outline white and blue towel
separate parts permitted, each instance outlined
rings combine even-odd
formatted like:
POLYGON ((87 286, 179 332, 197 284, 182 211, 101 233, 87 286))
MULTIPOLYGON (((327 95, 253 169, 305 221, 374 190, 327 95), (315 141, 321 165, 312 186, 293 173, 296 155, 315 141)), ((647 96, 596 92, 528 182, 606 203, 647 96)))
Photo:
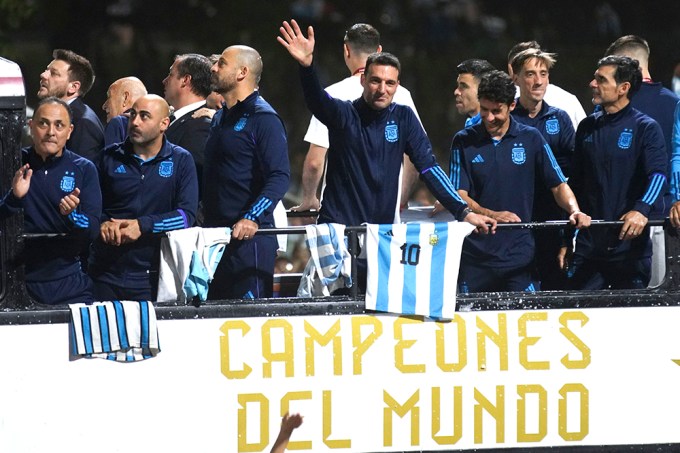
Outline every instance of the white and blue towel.
POLYGON ((367 225, 366 243, 367 273, 366 309, 410 315, 421 315, 438 319, 451 319, 455 315, 457 281, 461 254, 464 238, 474 230, 474 226, 465 222, 451 222, 447 223, 418 223, 387 225, 367 225))
POLYGON ((162 302, 185 302, 196 296, 202 301, 207 300, 209 285, 226 247, 231 238, 231 228, 205 228, 195 227, 193 228, 170 231, 161 242, 161 256, 159 272, 159 281, 157 301, 162 302))
POLYGON ((329 296, 335 289, 352 287, 351 272, 351 257, 347 247, 347 240, 344 234, 345 225, 330 223, 331 224, 306 225, 307 243, 311 257, 304 271, 297 295, 301 297, 329 296))
POLYGON ((112 301, 110 302, 96 302, 92 304, 73 304, 69 305, 71 317, 70 328, 71 359, 84 358, 102 358, 122 362, 133 362, 155 357, 160 351, 156 314, 152 303, 147 301, 112 301))

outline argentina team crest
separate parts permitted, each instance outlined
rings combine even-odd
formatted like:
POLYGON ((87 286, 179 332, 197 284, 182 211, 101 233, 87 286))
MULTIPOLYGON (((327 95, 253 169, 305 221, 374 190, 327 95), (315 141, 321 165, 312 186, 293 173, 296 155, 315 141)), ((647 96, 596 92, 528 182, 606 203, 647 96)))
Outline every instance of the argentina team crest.
POLYGON ((239 119, 234 126, 234 130, 237 131, 242 131, 245 127, 247 123, 247 115, 245 115, 239 119))
POLYGON ((74 190, 76 186, 75 181, 74 172, 70 172, 66 171, 60 182, 60 189, 64 192, 70 193, 74 190))
POLYGON ((545 125, 546 131, 547 133, 551 135, 555 135, 559 133, 560 131, 560 127, 559 122, 556 118, 552 118, 548 120, 547 120, 545 125))
POLYGON ((633 135, 632 129, 625 128, 623 131, 620 135, 618 141, 618 147, 622 149, 629 149, 632 143, 633 135))
POLYGON ((524 164, 526 161, 526 153, 525 149, 522 145, 521 142, 519 145, 515 144, 515 147, 512 148, 512 152, 511 156, 512 158, 512 162, 518 165, 524 164))
POLYGON ((389 142, 393 143, 397 141, 398 139, 398 125, 394 122, 396 121, 388 121, 388 122, 385 128, 385 139, 389 142))
POLYGON ((159 176, 167 178, 173 175, 173 161, 164 161, 160 163, 159 170, 159 176))

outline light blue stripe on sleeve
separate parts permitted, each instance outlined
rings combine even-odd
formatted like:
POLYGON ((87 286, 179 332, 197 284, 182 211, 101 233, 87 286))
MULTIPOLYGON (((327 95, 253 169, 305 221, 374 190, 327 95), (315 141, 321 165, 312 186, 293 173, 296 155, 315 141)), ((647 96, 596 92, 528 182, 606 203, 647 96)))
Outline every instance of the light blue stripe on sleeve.
POLYGON ((449 179, 444 173, 442 169, 438 166, 429 168, 431 169, 433 175, 437 178, 444 188, 451 196, 462 204, 466 204, 457 192, 449 179))
POLYGON ((543 145, 552 167, 555 171, 557 175, 561 182, 566 182, 566 179, 554 156, 554 155, 549 145, 547 143, 543 145))
POLYGON ((659 195, 665 180, 665 176, 660 174, 654 174, 651 179, 649 187, 642 200, 645 203, 650 205, 653 204, 656 199, 659 195))
POLYGON ((680 201, 680 172, 674 172, 671 176, 671 192, 673 199, 673 201, 680 201))
POLYGON ((183 228, 185 225, 185 220, 183 216, 174 217, 169 219, 165 219, 160 222, 155 223, 153 227, 153 232, 157 232, 170 231, 183 228))
POLYGON ((451 154, 450 173, 449 177, 453 186, 456 190, 460 188, 460 182, 461 160, 460 150, 456 148, 451 150, 451 154))
POLYGON ((69 217, 73 223, 77 226, 81 228, 88 228, 89 226, 89 219, 85 215, 78 213, 74 211, 69 214, 69 217))

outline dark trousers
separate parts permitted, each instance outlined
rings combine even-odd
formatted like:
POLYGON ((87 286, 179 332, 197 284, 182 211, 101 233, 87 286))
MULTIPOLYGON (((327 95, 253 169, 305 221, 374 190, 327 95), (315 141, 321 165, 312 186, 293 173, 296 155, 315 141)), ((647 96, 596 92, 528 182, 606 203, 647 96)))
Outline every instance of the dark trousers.
POLYGON ((533 263, 525 266, 515 267, 494 267, 482 265, 463 260, 460 267, 458 279, 458 291, 460 294, 480 292, 501 291, 536 291, 540 290, 540 285, 533 277, 533 263))
POLYGON ((89 276, 81 272, 56 280, 46 281, 26 281, 26 288, 30 296, 36 301, 43 304, 51 304, 90 303, 94 302, 93 289, 93 283, 89 276))
POLYGON ((208 299, 212 300, 227 299, 240 299, 265 298, 272 297, 274 265, 278 246, 275 235, 256 235, 253 239, 240 241, 232 240, 227 247, 214 274, 214 278, 209 287, 208 294, 208 299))
POLYGON ((146 274, 115 276, 115 278, 109 274, 99 277, 94 277, 94 292, 95 300, 100 301, 125 300, 142 301, 155 301, 157 295, 158 275, 158 271, 151 271, 146 274))
POLYGON ((570 279, 570 284, 573 289, 595 290, 602 289, 642 289, 647 287, 651 273, 651 257, 642 258, 637 260, 607 261, 591 260, 579 255, 575 255, 572 266, 573 273, 570 279))
POLYGON ((561 245, 560 231, 553 229, 539 230, 534 231, 535 243, 535 266, 538 276, 540 282, 541 290, 547 291, 554 290, 564 290, 569 288, 569 282, 566 273, 558 265, 557 258, 561 245))

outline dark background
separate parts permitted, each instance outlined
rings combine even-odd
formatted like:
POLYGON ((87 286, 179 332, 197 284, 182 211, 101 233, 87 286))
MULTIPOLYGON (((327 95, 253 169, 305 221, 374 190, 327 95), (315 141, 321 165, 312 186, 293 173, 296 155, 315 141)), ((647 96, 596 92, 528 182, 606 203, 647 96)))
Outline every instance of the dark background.
POLYGON ((231 44, 244 44, 254 47, 261 53, 265 65, 260 92, 279 112, 288 129, 292 176, 288 206, 296 199, 303 157, 308 145, 302 140, 310 115, 303 103, 296 65, 275 39, 282 20, 294 17, 303 25, 314 24, 317 41, 316 59, 322 70, 322 82, 329 84, 348 76, 341 53, 344 30, 356 22, 369 22, 380 30, 384 49, 400 57, 403 67, 401 81, 411 91, 440 163, 448 167, 448 148, 452 135, 462 127, 464 119, 454 110, 455 65, 466 58, 486 58, 500 69, 505 69, 507 51, 515 42, 536 39, 546 50, 558 53, 558 63, 551 73, 551 81, 576 94, 589 114, 592 109, 588 87, 596 62, 611 41, 624 34, 637 34, 647 39, 652 49, 650 68, 653 78, 669 86, 675 65, 680 61, 680 0, 636 1, 537 1, 412 0, 360 1, 356 0, 236 1, 187 0, 183 1, 121 0, 107 2, 95 0, 0 0, 0 55, 21 65, 25 79, 28 105, 35 105, 40 73, 51 60, 52 48, 69 48, 90 59, 97 75, 95 85, 83 100, 104 118, 101 108, 109 84, 121 76, 134 75, 140 78, 152 93, 163 94, 162 80, 166 75, 176 53, 195 52, 206 54, 218 53, 231 44))

